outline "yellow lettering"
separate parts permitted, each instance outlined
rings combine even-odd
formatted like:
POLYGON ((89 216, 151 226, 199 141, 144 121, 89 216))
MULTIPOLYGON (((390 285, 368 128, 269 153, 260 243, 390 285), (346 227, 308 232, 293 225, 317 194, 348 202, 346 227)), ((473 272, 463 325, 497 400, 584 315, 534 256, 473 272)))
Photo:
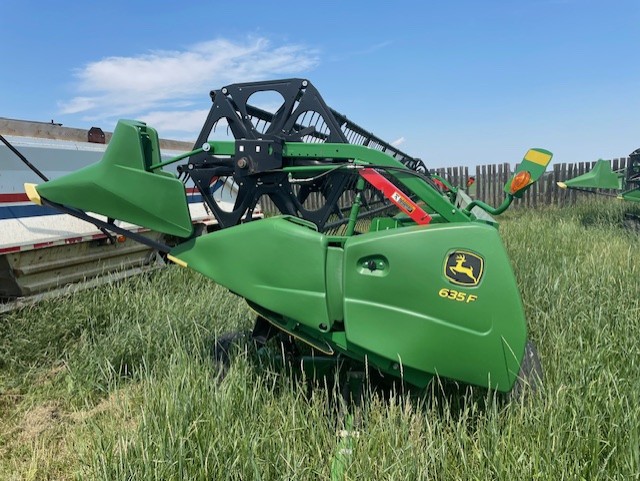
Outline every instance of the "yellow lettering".
POLYGON ((438 295, 443 298, 460 302, 468 303, 476 301, 478 297, 477 295, 474 295, 452 289, 442 288, 438 291, 438 295))

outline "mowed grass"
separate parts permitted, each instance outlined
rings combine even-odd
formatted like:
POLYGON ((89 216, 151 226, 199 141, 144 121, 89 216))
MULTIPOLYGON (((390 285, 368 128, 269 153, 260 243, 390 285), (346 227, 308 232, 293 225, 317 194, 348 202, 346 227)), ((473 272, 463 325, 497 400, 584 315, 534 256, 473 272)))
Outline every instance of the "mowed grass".
MULTIPOLYGON (((331 467, 338 445, 337 431, 345 421, 335 410, 337 392, 320 387, 309 389, 282 369, 263 367, 248 353, 238 352, 223 380, 211 355, 217 334, 250 328, 253 316, 243 301, 190 270, 174 268, 51 301, 0 318, 0 479, 284 480, 331 479, 331 467)), ((422 398, 394 395, 384 400, 373 394, 358 412, 359 437, 354 438, 352 455, 345 464, 345 480, 489 479, 638 479, 640 470, 640 235, 622 228, 622 213, 629 205, 602 202, 570 208, 508 212, 500 228, 519 283, 533 341, 537 344, 545 374, 544 385, 535 396, 514 404, 479 388, 441 389, 439 382, 422 398)))

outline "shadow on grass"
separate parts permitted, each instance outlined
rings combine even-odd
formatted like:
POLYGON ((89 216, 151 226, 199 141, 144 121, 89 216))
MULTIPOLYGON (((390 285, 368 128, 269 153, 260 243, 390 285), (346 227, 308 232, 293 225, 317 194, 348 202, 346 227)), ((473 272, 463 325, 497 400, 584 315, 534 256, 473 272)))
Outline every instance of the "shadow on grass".
POLYGON ((541 394, 527 385, 522 386, 517 399, 512 398, 506 393, 437 377, 425 388, 418 388, 398 378, 384 374, 375 369, 367 369, 361 363, 339 356, 330 367, 322 362, 327 357, 316 353, 308 346, 293 342, 284 335, 275 343, 273 339, 268 347, 258 345, 252 338, 249 331, 229 333, 218 337, 211 351, 211 358, 216 366, 217 382, 222 382, 235 360, 240 357, 248 361, 257 376, 275 376, 279 381, 273 391, 276 396, 284 390, 302 390, 309 400, 320 390, 328 401, 326 415, 338 420, 346 413, 364 409, 370 404, 395 405, 411 404, 413 411, 437 413, 442 417, 455 421, 507 409, 513 404, 525 404, 541 394), (320 360, 316 373, 314 366, 305 365, 305 361, 315 356, 320 360))

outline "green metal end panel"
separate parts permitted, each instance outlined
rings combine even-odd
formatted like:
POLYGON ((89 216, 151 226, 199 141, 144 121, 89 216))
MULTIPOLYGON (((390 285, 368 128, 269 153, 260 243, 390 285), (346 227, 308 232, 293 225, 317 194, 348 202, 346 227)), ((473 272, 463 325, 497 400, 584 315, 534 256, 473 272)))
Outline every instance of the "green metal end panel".
POLYGON ((640 202, 640 189, 635 189, 625 192, 620 195, 621 198, 627 201, 634 202, 640 202))
POLYGON ((327 247, 326 278, 327 305, 329 317, 331 323, 330 328, 334 321, 342 321, 344 317, 343 306, 344 287, 343 284, 343 264, 344 250, 340 247, 327 247))
POLYGON ((611 189, 622 189, 622 182, 623 174, 618 174, 612 171, 611 166, 609 161, 600 159, 589 172, 571 179, 563 181, 566 187, 596 188, 611 189))
POLYGON ((85 211, 98 213, 116 219, 129 222, 161 232, 187 238, 192 232, 192 225, 183 184, 171 174, 160 170, 149 172, 144 169, 160 160, 159 144, 156 131, 140 122, 130 121, 119 121, 114 132, 113 136, 101 161, 78 171, 37 186, 38 193, 46 200, 85 211))
POLYGON ((325 273, 327 238, 294 218, 284 217, 274 217, 248 223, 202 236, 182 244, 172 250, 171 255, 187 263, 189 267, 212 279, 235 293, 264 308, 316 329, 322 324, 329 326, 325 288, 325 273))
POLYGON ((523 353, 527 335, 523 307, 508 258, 495 228, 482 224, 441 224, 383 231, 351 238, 345 243, 345 328, 347 341, 404 366, 469 383, 508 391, 514 382, 523 353), (507 356, 504 344, 509 347, 507 356))

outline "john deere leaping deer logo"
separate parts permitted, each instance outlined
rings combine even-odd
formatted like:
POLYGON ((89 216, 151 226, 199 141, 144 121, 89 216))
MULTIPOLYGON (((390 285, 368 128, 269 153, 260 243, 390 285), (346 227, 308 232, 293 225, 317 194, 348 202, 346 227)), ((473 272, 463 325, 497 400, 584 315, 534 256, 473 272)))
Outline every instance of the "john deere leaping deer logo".
POLYGON ((475 286, 480 282, 483 272, 483 259, 479 256, 470 252, 458 250, 449 254, 445 263, 444 269, 444 273, 448 280, 456 284, 471 286, 475 286))

